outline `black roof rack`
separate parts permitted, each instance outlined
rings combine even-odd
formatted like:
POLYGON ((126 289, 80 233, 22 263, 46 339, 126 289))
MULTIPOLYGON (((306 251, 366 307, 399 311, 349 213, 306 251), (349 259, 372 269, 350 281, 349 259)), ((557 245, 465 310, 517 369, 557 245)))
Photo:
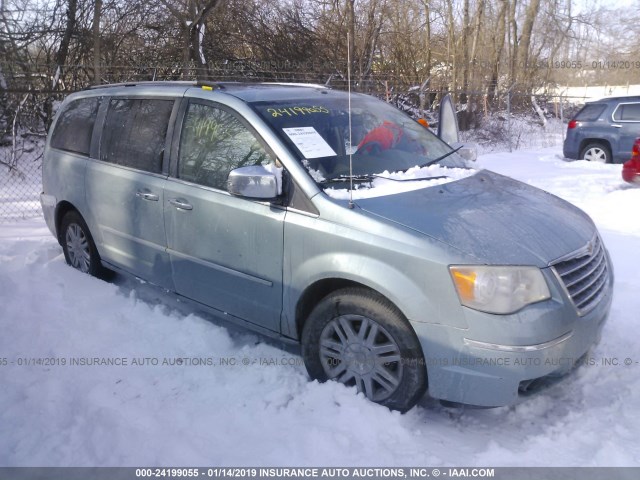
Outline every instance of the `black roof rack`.
POLYGON ((211 81, 205 80, 197 80, 196 82, 196 86, 201 87, 209 87, 212 89, 223 89, 226 87, 225 86, 218 82, 211 81))
POLYGON ((218 82, 203 80, 188 80, 186 81, 146 81, 128 82, 94 85, 87 88, 87 90, 115 87, 132 87, 141 85, 148 86, 189 86, 208 87, 212 89, 223 89, 226 87, 218 82))

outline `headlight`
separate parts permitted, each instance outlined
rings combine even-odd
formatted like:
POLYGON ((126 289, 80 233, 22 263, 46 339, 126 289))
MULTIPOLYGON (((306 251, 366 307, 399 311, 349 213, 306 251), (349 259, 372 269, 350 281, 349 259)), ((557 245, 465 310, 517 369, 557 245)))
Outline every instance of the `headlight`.
POLYGON ((526 305, 545 300, 550 298, 550 292, 540 269, 536 267, 496 266, 450 266, 450 271, 459 297, 462 304, 470 308, 490 313, 505 314, 516 312, 526 305))

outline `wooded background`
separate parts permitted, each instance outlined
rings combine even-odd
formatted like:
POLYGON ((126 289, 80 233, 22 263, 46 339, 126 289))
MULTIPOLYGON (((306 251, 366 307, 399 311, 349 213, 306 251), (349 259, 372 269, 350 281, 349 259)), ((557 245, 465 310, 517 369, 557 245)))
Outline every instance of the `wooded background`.
POLYGON ((45 129, 50 123, 59 94, 74 91, 93 84, 140 80, 191 79, 319 82, 339 88, 346 87, 347 32, 351 38, 352 88, 388 97, 399 94, 426 110, 441 92, 451 92, 460 108, 469 112, 498 109, 501 95, 508 91, 516 103, 529 104, 532 93, 540 95, 556 85, 594 84, 621 85, 640 78, 640 7, 620 8, 599 5, 599 0, 158 0, 0 0, 0 132, 7 132, 18 109, 35 109, 37 119, 45 129), (32 98, 7 93, 40 92, 46 95, 32 98))
POLYGON ((39 215, 40 171, 44 138, 58 105, 67 94, 95 84, 149 80, 204 79, 234 81, 282 81, 317 82, 345 90, 347 74, 347 33, 351 37, 352 88, 379 96, 411 114, 433 118, 439 97, 450 91, 457 106, 459 123, 479 145, 520 148, 522 138, 535 138, 552 144, 562 138, 563 122, 583 99, 566 97, 557 86, 585 85, 622 86, 640 82, 640 7, 637 0, 634 8, 612 7, 613 0, 158 0, 0 0, 0 221, 39 215), (546 118, 555 116, 554 127, 547 127, 546 118))

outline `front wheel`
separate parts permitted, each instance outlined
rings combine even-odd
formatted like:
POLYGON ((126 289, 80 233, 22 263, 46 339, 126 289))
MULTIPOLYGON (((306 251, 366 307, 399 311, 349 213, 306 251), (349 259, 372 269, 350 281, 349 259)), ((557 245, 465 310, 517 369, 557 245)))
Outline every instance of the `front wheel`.
POLYGON ((75 211, 69 211, 63 218, 61 224, 61 241, 66 262, 71 266, 85 273, 97 276, 102 272, 102 268, 99 256, 93 240, 86 224, 80 214, 75 211))
POLYGON ((582 151, 580 158, 589 161, 599 163, 611 163, 611 154, 608 147, 602 144, 598 143, 593 143, 587 145, 582 151))
POLYGON ((302 334, 302 352, 306 367, 311 377, 320 381, 336 380, 349 386, 354 386, 372 401, 402 412, 410 410, 425 392, 427 384, 427 374, 422 350, 415 333, 409 323, 393 304, 375 292, 359 288, 350 288, 337 291, 324 298, 313 310, 306 322, 302 334))

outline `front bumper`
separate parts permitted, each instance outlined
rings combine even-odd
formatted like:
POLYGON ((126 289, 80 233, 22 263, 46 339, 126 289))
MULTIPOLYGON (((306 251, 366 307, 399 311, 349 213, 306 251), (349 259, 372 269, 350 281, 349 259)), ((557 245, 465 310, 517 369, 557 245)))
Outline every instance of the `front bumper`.
POLYGON ((587 314, 579 316, 574 306, 566 298, 557 282, 549 285, 553 295, 550 300, 532 305, 513 315, 492 315, 462 307, 468 329, 456 329, 445 325, 425 324, 414 324, 423 349, 428 375, 429 394, 434 398, 462 404, 493 407, 512 404, 517 401, 521 384, 549 376, 560 376, 571 370, 575 365, 583 362, 585 354, 599 341, 602 329, 608 316, 612 300, 613 276, 611 271, 606 291, 597 306, 587 314))

